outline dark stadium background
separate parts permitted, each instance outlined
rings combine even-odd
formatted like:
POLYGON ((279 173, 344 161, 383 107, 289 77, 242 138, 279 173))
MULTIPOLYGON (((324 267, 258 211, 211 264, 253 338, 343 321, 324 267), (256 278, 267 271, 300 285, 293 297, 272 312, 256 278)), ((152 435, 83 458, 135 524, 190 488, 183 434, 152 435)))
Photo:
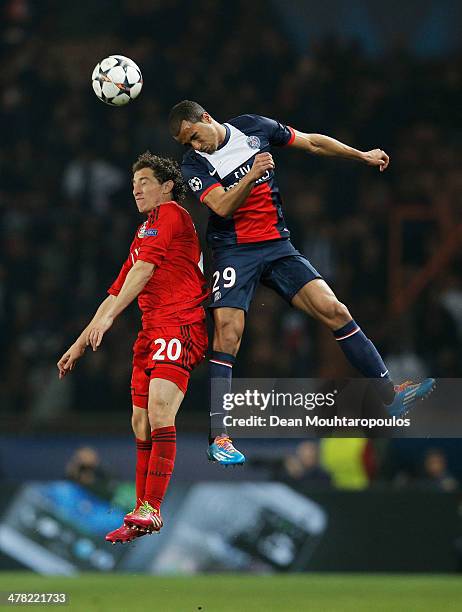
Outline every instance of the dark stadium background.
MULTIPOLYGON (((129 386, 131 347, 139 322, 136 306, 120 317, 98 353, 85 355, 72 375, 58 382, 56 361, 90 318, 123 261, 138 219, 131 194, 131 163, 146 149, 180 159, 182 152, 167 133, 166 118, 171 105, 185 98, 199 101, 219 121, 247 112, 270 116, 303 131, 325 133, 361 149, 382 148, 391 156, 390 168, 383 174, 357 164, 309 157, 292 150, 274 152, 287 220, 295 245, 312 260, 381 351, 395 380, 426 377, 459 378, 462 371, 461 145, 462 63, 458 26, 462 21, 461 5, 451 1, 365 2, 305 2, 140 0, 81 2, 10 0, 1 4, 0 293, 0 472, 11 496, 22 482, 63 478, 74 451, 85 444, 96 449, 109 480, 128 481, 133 468, 129 386), (95 63, 113 52, 133 58, 143 70, 144 86, 140 98, 125 108, 111 108, 100 103, 91 90, 90 76, 95 63)), ((382 507, 376 526, 358 525, 367 549, 368 533, 390 520, 429 538, 416 537, 400 552, 408 561, 395 565, 384 534, 373 545, 388 561, 370 563, 371 569, 455 571, 461 568, 460 524, 457 514, 462 476, 462 448, 458 439, 363 441, 343 452, 350 441, 330 441, 331 463, 323 463, 333 482, 358 491, 345 493, 338 485, 321 492, 307 479, 297 489, 330 507, 346 507, 339 520, 344 527, 360 508, 369 516, 382 507), (345 455, 355 465, 345 481, 335 468, 345 455), (441 552, 420 563, 424 547, 441 544, 441 552), (435 457, 442 470, 439 477, 431 475, 428 463, 435 457)), ((328 331, 289 308, 273 293, 260 290, 252 306, 235 372, 240 376, 325 377, 353 375, 328 331)), ((206 366, 195 372, 179 420, 177 487, 201 481, 267 480, 272 474, 296 488, 298 484, 258 462, 260 455, 274 459, 295 452, 295 440, 242 444, 257 464, 231 474, 206 465, 204 452, 207 422, 206 366)), ((337 566, 330 559, 343 530, 337 525, 337 532, 313 561, 312 569, 364 569, 365 558, 341 557, 337 566)), ((203 238, 206 223, 206 210, 190 197, 186 203, 203 238)), ((3 551, 2 567, 13 563, 3 551)))

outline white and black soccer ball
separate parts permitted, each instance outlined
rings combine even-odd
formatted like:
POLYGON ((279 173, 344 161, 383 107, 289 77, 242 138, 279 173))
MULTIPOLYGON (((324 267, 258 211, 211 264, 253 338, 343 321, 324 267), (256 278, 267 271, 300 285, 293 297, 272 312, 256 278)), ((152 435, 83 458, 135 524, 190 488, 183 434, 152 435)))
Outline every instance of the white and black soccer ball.
POLYGON ((141 71, 135 62, 125 56, 119 55, 112 55, 107 57, 97 64, 94 69, 92 75, 92 86, 95 93, 100 100, 107 104, 114 106, 121 106, 126 104, 140 95, 143 83, 141 71))

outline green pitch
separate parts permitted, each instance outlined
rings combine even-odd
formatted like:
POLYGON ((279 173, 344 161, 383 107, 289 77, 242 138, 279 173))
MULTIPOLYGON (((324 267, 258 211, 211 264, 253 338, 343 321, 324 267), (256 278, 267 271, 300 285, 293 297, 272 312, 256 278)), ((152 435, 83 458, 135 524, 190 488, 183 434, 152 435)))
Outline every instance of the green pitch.
POLYGON ((84 574, 76 578, 43 577, 28 573, 0 573, 0 591, 27 592, 67 592, 71 598, 68 606, 46 606, 32 605, 22 609, 32 608, 92 612, 260 612, 457 612, 462 609, 462 579, 457 576, 423 575, 380 575, 310 574, 281 576, 213 575, 203 575, 196 577, 165 577, 117 574, 108 575, 84 574))

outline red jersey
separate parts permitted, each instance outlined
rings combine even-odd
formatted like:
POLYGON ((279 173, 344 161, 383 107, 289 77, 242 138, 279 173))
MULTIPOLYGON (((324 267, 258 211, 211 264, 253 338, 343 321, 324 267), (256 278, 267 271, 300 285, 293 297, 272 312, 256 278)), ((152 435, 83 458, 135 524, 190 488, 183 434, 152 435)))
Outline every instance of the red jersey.
POLYGON ((143 329, 161 326, 190 324, 205 318, 205 311, 201 304, 208 295, 207 285, 203 275, 201 250, 196 231, 189 213, 174 201, 170 201, 161 204, 150 212, 147 220, 139 226, 130 248, 130 253, 117 278, 108 290, 111 295, 118 295, 124 283, 127 274, 138 259, 156 265, 154 273, 138 296, 138 304, 142 314, 142 323, 143 329))

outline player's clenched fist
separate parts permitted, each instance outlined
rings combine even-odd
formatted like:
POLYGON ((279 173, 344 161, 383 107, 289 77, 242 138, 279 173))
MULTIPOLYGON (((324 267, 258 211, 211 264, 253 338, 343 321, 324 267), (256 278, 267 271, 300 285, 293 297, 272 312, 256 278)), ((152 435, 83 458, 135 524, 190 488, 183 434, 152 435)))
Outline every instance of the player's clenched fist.
POLYGON ((370 151, 369 151, 364 154, 364 158, 367 164, 373 166, 378 166, 381 172, 387 168, 389 164, 389 157, 383 150, 379 149, 375 149, 370 151))
POLYGON ((256 155, 251 169, 249 174, 252 180, 257 180, 263 177, 266 172, 274 169, 275 165, 272 155, 270 153, 264 152, 256 155))

